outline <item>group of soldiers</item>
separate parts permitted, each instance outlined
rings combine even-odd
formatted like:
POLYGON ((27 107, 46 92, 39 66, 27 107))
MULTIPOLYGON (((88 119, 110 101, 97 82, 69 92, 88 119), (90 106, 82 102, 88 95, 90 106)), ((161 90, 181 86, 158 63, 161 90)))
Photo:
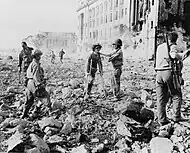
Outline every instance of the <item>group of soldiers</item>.
MULTIPOLYGON (((47 106, 51 109, 50 104, 51 106, 50 95, 46 90, 46 80, 44 76, 44 71, 41 65, 40 61, 43 54, 42 51, 37 49, 32 53, 33 48, 29 47, 28 47, 26 42, 22 42, 22 48, 23 48, 19 54, 19 63, 18 65, 19 69, 19 73, 23 72, 24 80, 25 92, 25 96, 26 98, 24 106, 24 109, 21 118, 25 118, 28 117, 29 113, 29 111, 34 103, 36 97, 37 98, 47 98, 47 106)), ((60 60, 62 64, 63 56, 65 53, 62 48, 62 50, 60 52, 60 60)), ((36 104, 34 114, 40 107, 40 105, 37 105, 36 104)))
MULTIPOLYGON (((172 32, 159 38, 164 41, 157 47, 156 60, 156 65, 155 69, 156 73, 156 82, 157 104, 157 115, 160 126, 170 123, 171 119, 169 120, 166 115, 166 107, 169 100, 171 100, 173 105, 173 116, 172 120, 175 122, 179 122, 184 120, 181 116, 182 93, 181 88, 184 82, 182 78, 182 74, 181 71, 183 67, 183 60, 187 58, 190 54, 190 50, 184 51, 182 54, 178 49, 178 47, 176 43, 178 36, 176 32, 172 32)), ((48 106, 51 106, 50 97, 45 88, 46 82, 44 77, 44 73, 43 69, 40 64, 40 60, 43 53, 39 50, 35 50, 32 55, 32 48, 28 47, 24 41, 22 44, 23 49, 19 56, 19 66, 21 71, 22 60, 24 62, 23 67, 23 72, 25 73, 26 79, 25 83, 26 89, 26 100, 24 110, 21 118, 27 117, 30 109, 33 104, 36 97, 42 97, 47 98, 48 106)), ((94 44, 92 47, 92 52, 88 58, 86 62, 85 71, 87 80, 84 92, 84 100, 90 99, 91 95, 91 91, 97 70, 99 69, 100 76, 103 77, 103 65, 101 60, 101 56, 109 57, 108 61, 112 63, 113 69, 112 83, 114 84, 113 95, 115 100, 120 100, 121 96, 120 91, 120 79, 122 72, 123 60, 122 43, 122 39, 118 39, 113 42, 112 46, 113 52, 110 54, 105 54, 101 53, 102 46, 99 44, 94 44)), ((64 53, 60 53, 60 57, 61 63, 64 53)))
MULTIPOLYGON (((40 62, 42 54, 43 54, 42 51, 41 51, 37 49, 32 53, 33 48, 27 46, 26 42, 22 42, 22 48, 23 48, 19 55, 19 69, 20 73, 22 71, 25 77, 24 85, 26 88, 25 92, 26 100, 24 105, 24 109, 21 118, 24 118, 29 117, 29 112, 36 98, 47 98, 47 105, 51 110, 51 106, 50 95, 46 90, 46 80, 44 76, 44 71, 42 67, 40 62)), ((86 76, 91 79, 89 79, 86 83, 86 87, 84 91, 84 100, 86 100, 91 97, 90 96, 91 91, 97 70, 97 67, 99 67, 99 71, 101 76, 103 75, 103 68, 101 59, 100 55, 104 56, 109 57, 109 62, 113 62, 112 63, 114 70, 114 74, 113 79, 115 83, 114 96, 115 99, 119 99, 120 94, 120 79, 122 71, 123 59, 123 53, 121 49, 122 43, 121 39, 117 39, 112 45, 114 50, 113 53, 109 54, 104 54, 100 53, 100 51, 102 47, 100 44, 94 44, 92 47, 92 52, 88 58, 87 60, 86 71, 86 76)), ((60 58, 61 63, 62 62, 63 56, 65 53, 62 49, 59 54, 60 58)), ((35 105, 35 110, 39 110, 39 106, 35 105)))

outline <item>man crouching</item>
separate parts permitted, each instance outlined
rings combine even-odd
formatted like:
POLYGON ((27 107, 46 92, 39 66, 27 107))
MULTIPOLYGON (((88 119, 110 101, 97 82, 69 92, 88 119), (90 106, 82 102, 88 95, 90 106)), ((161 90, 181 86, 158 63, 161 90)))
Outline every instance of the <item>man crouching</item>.
POLYGON ((27 74, 26 75, 27 79, 26 97, 26 101, 25 101, 23 113, 21 117, 22 118, 28 117, 29 114, 28 114, 31 107, 34 103, 34 101, 36 97, 41 98, 47 98, 47 102, 49 106, 50 104, 50 96, 48 92, 47 92, 45 88, 46 84, 46 82, 44 78, 44 71, 40 64, 40 60, 43 53, 39 50, 35 50, 35 51, 32 56, 33 56, 33 60, 31 64, 29 66, 27 70, 27 74))

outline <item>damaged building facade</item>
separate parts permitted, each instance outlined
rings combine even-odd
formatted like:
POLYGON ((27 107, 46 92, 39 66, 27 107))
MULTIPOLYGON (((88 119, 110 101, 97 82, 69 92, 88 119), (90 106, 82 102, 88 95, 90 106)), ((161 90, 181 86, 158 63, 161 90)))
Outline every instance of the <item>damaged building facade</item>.
POLYGON ((144 50, 147 58, 151 58, 154 53, 155 47, 155 27, 160 28, 166 26, 170 30, 175 22, 177 25, 181 22, 187 34, 190 33, 190 20, 188 20, 190 16, 190 0, 78 0, 78 7, 77 11, 78 17, 78 46, 87 46, 92 44, 98 42, 102 44, 110 43, 114 38, 119 37, 125 41, 122 35, 121 30, 126 31, 126 29, 131 32, 137 33, 132 37, 137 37, 137 44, 139 39, 141 39, 144 46, 144 50), (116 34, 118 28, 120 32, 120 36, 116 34))
MULTIPOLYGON (((110 43, 114 39, 118 37, 122 38, 122 31, 135 31, 143 33, 142 38, 149 50, 153 50, 154 44, 153 45, 154 40, 155 26, 157 26, 158 14, 157 16, 158 8, 158 1, 150 0, 152 1, 146 0, 78 0, 78 7, 77 11, 78 17, 78 45, 92 44, 98 42, 102 44, 110 43), (116 34, 119 28, 121 35, 116 34)), ((147 56, 149 56, 150 52, 149 54, 147 50, 147 56)))
POLYGON ((70 52, 71 53, 76 51, 77 47, 77 37, 75 33, 56 32, 42 32, 40 33, 45 34, 46 38, 44 43, 44 47, 48 49, 60 51, 60 49, 64 49, 66 52, 70 52))

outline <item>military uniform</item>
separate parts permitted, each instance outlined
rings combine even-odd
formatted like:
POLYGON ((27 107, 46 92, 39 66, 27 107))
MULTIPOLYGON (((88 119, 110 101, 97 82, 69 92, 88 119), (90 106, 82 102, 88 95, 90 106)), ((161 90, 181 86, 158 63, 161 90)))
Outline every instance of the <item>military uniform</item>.
POLYGON ((112 81, 114 85, 114 90, 113 88, 114 95, 115 97, 119 97, 120 91, 120 78, 122 73, 123 57, 123 53, 121 49, 119 49, 112 54, 111 55, 110 59, 109 60, 110 63, 111 61, 114 69, 114 74, 112 80, 112 81))
MULTIPOLYGON (((166 124, 168 122, 166 116, 166 105, 170 97, 171 97, 173 104, 173 119, 174 121, 178 121, 181 117, 181 113, 180 108, 181 110, 182 96, 181 85, 182 83, 179 78, 179 83, 180 84, 176 87, 173 81, 173 75, 172 68, 170 63, 170 59, 168 53, 167 45, 168 44, 164 43, 159 46, 158 47, 156 57, 156 67, 155 69, 157 73, 156 79, 156 83, 157 103, 157 114, 159 123, 162 125, 166 124)), ((170 44, 170 54, 176 53, 174 54, 179 54, 179 52, 176 44, 170 44)), ((178 60, 175 59, 178 64, 176 65, 182 68, 182 64, 181 66, 182 61, 178 60)), ((177 71, 179 77, 181 76, 181 71, 180 69, 178 73, 177 71)))
POLYGON ((19 65, 18 66, 23 69, 21 70, 26 74, 27 69, 32 61, 32 52, 33 48, 27 47, 21 51, 19 55, 19 65))
POLYGON ((59 53, 59 55, 61 63, 62 63, 63 56, 65 53, 62 49, 59 53))
POLYGON ((26 101, 24 105, 24 109, 22 117, 23 118, 28 116, 28 113, 31 107, 34 103, 34 101, 35 97, 46 98, 47 98, 47 104, 50 105, 50 96, 48 92, 45 89, 44 73, 43 69, 40 65, 39 61, 38 61, 34 58, 32 62, 29 66, 27 70, 27 76, 28 82, 27 80, 26 97, 26 101))

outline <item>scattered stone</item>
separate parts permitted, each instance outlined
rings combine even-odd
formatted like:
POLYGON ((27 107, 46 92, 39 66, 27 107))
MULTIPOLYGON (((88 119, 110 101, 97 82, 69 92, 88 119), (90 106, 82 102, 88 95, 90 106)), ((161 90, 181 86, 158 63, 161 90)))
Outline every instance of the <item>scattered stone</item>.
POLYGON ((72 89, 76 89, 80 87, 80 82, 78 80, 74 79, 73 79, 69 81, 69 85, 70 85, 72 89))
POLYGON ((12 110, 14 109, 5 104, 2 104, 0 107, 0 111, 7 111, 12 110))
POLYGON ((41 129, 43 130, 47 127, 50 126, 48 127, 52 127, 61 128, 62 126, 62 124, 57 120, 51 117, 47 118, 43 118, 40 122, 39 120, 38 123, 41 129))
POLYGON ((15 119, 11 118, 6 118, 0 125, 0 129, 3 128, 7 128, 5 127, 9 126, 11 121, 15 119))
POLYGON ((87 153, 89 152, 85 149, 85 145, 82 145, 76 148, 73 148, 71 152, 72 153, 87 153))
POLYGON ((46 127, 44 131, 47 135, 47 133, 51 134, 55 134, 59 132, 60 130, 61 129, 50 127, 46 127))
POLYGON ((61 130, 61 134, 62 133, 66 135, 70 134, 72 131, 72 126, 71 122, 66 122, 61 130))
POLYGON ((66 153, 67 151, 67 150, 58 145, 56 145, 55 150, 60 152, 61 153, 66 153))
POLYGON ((3 116, 0 116, 0 125, 4 120, 3 116))
POLYGON ((130 131, 126 126, 125 123, 120 120, 118 120, 116 124, 117 128, 117 133, 123 136, 127 136, 132 137, 132 135, 130 131))
POLYGON ((144 147, 141 152, 142 153, 150 153, 150 149, 149 149, 146 147, 144 147))
POLYGON ((63 138, 59 136, 55 135, 54 135, 50 137, 49 138, 46 142, 50 144, 58 144, 63 142, 63 138))
POLYGON ((25 153, 41 153, 39 149, 35 147, 35 148, 30 149, 26 150, 25 149, 25 153))
POLYGON ((154 138, 150 141, 150 145, 151 151, 153 153, 171 153, 173 149, 173 143, 168 138, 156 137, 154 138))
POLYGON ((6 93, 13 93, 17 92, 14 86, 11 86, 7 88, 6 93))
POLYGON ((148 100, 152 100, 152 96, 147 90, 143 89, 141 92, 141 98, 142 102, 144 102, 146 104, 148 100))
POLYGON ((46 143, 38 136, 34 134, 30 134, 31 141, 31 145, 35 146, 39 149, 41 153, 50 153, 50 149, 46 143))
POLYGON ((117 147, 119 149, 129 148, 128 147, 127 143, 126 145, 126 140, 123 138, 119 140, 115 145, 115 147, 117 147))
POLYGON ((52 111, 59 109, 60 109, 60 110, 64 108, 64 106, 62 105, 63 104, 57 101, 53 101, 51 105, 52 111))
POLYGON ((95 138, 90 141, 93 143, 98 143, 99 141, 99 139, 97 138, 95 138))
POLYGON ((62 91, 62 99, 66 99, 71 97, 72 95, 72 89, 69 87, 65 88, 63 88, 62 91))
POLYGON ((95 147, 92 151, 92 153, 96 153, 101 152, 104 150, 104 144, 99 144, 99 145, 95 147))
POLYGON ((10 137, 7 141, 8 147, 7 151, 8 153, 12 151, 14 152, 14 149, 17 147, 19 147, 20 150, 21 148, 20 147, 22 143, 23 143, 23 140, 22 140, 24 136, 23 134, 17 131, 15 134, 10 137))

